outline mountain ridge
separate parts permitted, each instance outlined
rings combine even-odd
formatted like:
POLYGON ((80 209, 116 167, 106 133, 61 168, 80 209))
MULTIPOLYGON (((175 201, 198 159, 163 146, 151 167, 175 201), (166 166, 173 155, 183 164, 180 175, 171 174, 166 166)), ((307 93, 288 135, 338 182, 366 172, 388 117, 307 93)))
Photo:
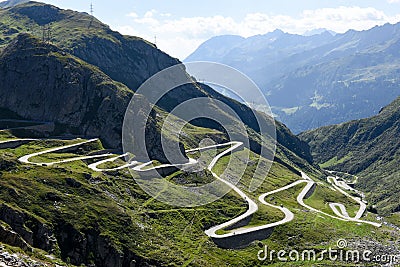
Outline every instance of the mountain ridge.
MULTIPOLYGON (((140 38, 125 36, 110 30, 109 27, 87 14, 61 9, 50 5, 34 2, 30 2, 5 10, 0 10, 6 18, 9 13, 22 15, 21 19, 23 24, 19 27, 33 28, 35 23, 42 23, 44 19, 52 22, 52 38, 51 42, 62 50, 94 66, 114 80, 122 83, 134 92, 144 80, 161 70, 179 63, 177 59, 171 57, 159 50, 152 44, 140 38), (72 28, 75 34, 70 34, 72 28), (40 14, 47 13, 47 17, 40 14), (28 17, 28 21, 23 20, 28 17)), ((160 108, 168 112, 170 108, 188 99, 198 97, 209 97, 221 100, 226 103, 239 113, 253 131, 257 128, 255 124, 251 109, 235 101, 229 100, 206 86, 199 86, 194 82, 186 86, 185 95, 178 90, 174 90, 167 94, 160 103, 160 108)), ((296 139, 287 128, 278 125, 278 141, 287 146, 300 156, 311 162, 311 157, 305 145, 296 139)), ((16 19, 9 17, 8 25, 16 19)), ((114 141, 112 148, 119 147, 114 141)), ((196 126, 204 127, 209 125, 200 124, 196 126)), ((106 139, 106 144, 111 144, 106 139)), ((2 23, 7 25, 6 20, 2 23)), ((11 36, 16 36, 17 32, 11 36)))
POLYGON ((342 124, 323 127, 318 129, 305 132, 299 135, 300 138, 308 143, 311 147, 314 160, 326 168, 333 170, 351 173, 360 177, 359 187, 368 192, 368 195, 380 212, 387 213, 396 212, 400 211, 400 207, 397 202, 400 192, 398 185, 398 179, 400 174, 397 167, 400 162, 400 143, 398 137, 400 133, 400 97, 399 97, 389 105, 385 107, 376 115, 367 119, 356 120, 342 124))
MULTIPOLYGON (((326 181, 326 174, 314 164, 309 145, 295 135, 283 124, 215 91, 211 87, 197 82, 181 68, 178 74, 190 79, 188 84, 174 89, 157 103, 150 103, 142 96, 134 106, 140 111, 149 110, 150 104, 156 104, 143 126, 146 132, 146 147, 151 155, 147 164, 138 155, 124 154, 111 148, 119 148, 120 133, 127 103, 142 81, 159 71, 180 62, 139 37, 123 36, 88 14, 59 9, 50 5, 32 2, 0 10, 0 95, 0 111, 6 120, 9 114, 16 119, 44 119, 61 123, 56 132, 38 139, 19 136, 12 128, 0 131, 0 188, 0 243, 7 243, 13 251, 21 251, 61 266, 80 265, 105 267, 162 266, 264 266, 265 262, 257 260, 256 255, 262 247, 321 250, 321 247, 336 246, 337 240, 345 236, 364 246, 366 240, 385 251, 397 251, 384 247, 390 227, 377 228, 369 224, 359 224, 334 218, 334 212, 327 207, 333 201, 345 204, 350 216, 359 209, 358 204, 332 188, 326 181), (268 234, 252 236, 243 248, 233 250, 220 247, 205 231, 247 213, 261 195, 276 192, 265 200, 270 205, 257 205, 258 210, 233 227, 262 227, 268 222, 280 222, 283 218, 282 210, 289 209, 293 211, 293 222, 268 229, 268 234), (174 184, 189 191, 216 180, 215 175, 220 176, 228 182, 240 178, 236 188, 214 202, 197 207, 176 207, 160 201, 157 194, 148 195, 136 179, 153 184, 168 182, 174 186, 162 188, 161 192, 181 201, 191 200, 186 195, 175 189, 174 184), (183 119, 168 114, 176 105, 198 97, 208 101, 198 109, 209 108, 227 121, 223 126, 233 132, 229 137, 221 126, 206 119, 186 122, 184 128, 165 136, 168 143, 179 144, 171 149, 160 145, 163 124, 168 116, 173 127, 183 119), (163 149, 174 152, 188 151, 192 160, 197 160, 194 170, 183 168, 178 170, 162 163, 171 163, 163 156, 163 149), (209 143, 222 144, 232 140, 237 146, 245 137, 249 144, 233 151, 217 145, 215 150, 200 149, 209 143), (237 131, 239 120, 219 109, 217 102, 223 103, 233 110, 243 122, 247 137, 237 131), (276 154, 259 155, 264 141, 269 141, 275 134, 277 139, 276 154), (261 133, 255 113, 267 127, 275 124, 276 132, 261 133), (51 28, 52 36, 43 38, 38 30, 42 24, 51 28), (161 167, 156 178, 146 171, 146 167, 161 167), (253 175, 259 166, 269 172, 259 178, 253 175), (261 184, 253 192, 251 186, 255 180, 261 184), (316 216, 313 209, 317 209, 328 216, 316 216), (238 173, 238 166, 245 164, 244 173, 238 173), (131 168, 137 158, 141 165, 131 168), (106 160, 96 161, 98 156, 106 160), (306 188, 298 186, 306 182, 306 188)), ((234 239, 244 237, 225 227, 214 233, 219 236, 227 231, 234 239)), ((365 213, 365 220, 377 222, 373 214, 365 213)), ((282 266, 276 259, 270 264, 282 266)), ((338 262, 340 266, 352 266, 344 262, 338 262)), ((323 265, 333 264, 324 260, 323 265)))
POLYGON ((323 126, 371 116, 395 99, 400 93, 397 86, 400 82, 397 75, 399 68, 397 48, 400 38, 399 32, 400 24, 386 24, 363 31, 350 30, 345 33, 332 36, 328 31, 319 35, 303 36, 277 32, 277 39, 267 37, 270 33, 264 36, 251 37, 230 46, 234 48, 217 58, 204 54, 202 48, 207 46, 207 51, 212 51, 217 49, 211 40, 205 42, 190 56, 186 60, 199 60, 203 58, 232 66, 243 72, 253 79, 266 96, 271 106, 273 113, 277 115, 278 120, 282 121, 295 133, 323 126), (253 46, 252 40, 259 40, 258 44, 253 46))

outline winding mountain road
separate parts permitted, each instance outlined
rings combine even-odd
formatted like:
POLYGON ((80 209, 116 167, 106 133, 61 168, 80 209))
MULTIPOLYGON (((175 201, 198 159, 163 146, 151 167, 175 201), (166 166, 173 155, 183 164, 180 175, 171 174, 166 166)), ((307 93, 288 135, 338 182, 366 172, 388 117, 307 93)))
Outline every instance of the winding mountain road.
MULTIPOLYGON (((308 210, 339 220, 369 224, 378 227, 382 225, 378 223, 360 220, 366 209, 366 204, 359 198, 353 197, 345 191, 353 189, 343 182, 332 176, 328 177, 328 181, 334 189, 345 195, 360 204, 360 208, 355 217, 350 217, 344 205, 339 203, 329 203, 330 207, 336 216, 323 212, 305 204, 304 199, 308 198, 313 192, 317 184, 303 172, 301 172, 302 179, 294 182, 281 188, 265 193, 259 196, 258 201, 262 204, 280 210, 285 216, 282 220, 259 226, 238 228, 229 232, 217 235, 217 231, 231 227, 247 219, 258 211, 258 204, 249 197, 235 185, 217 175, 213 170, 217 162, 226 155, 243 146, 243 142, 229 142, 227 143, 214 145, 187 150, 187 153, 230 146, 229 148, 215 156, 207 167, 212 174, 214 178, 222 182, 228 186, 240 196, 247 204, 247 210, 241 215, 221 224, 205 230, 205 234, 214 239, 222 239, 273 228, 277 226, 285 224, 293 220, 295 216, 288 208, 271 204, 266 201, 265 198, 279 192, 287 190, 301 184, 305 184, 305 186, 296 199, 299 204, 308 210)), ((198 163, 195 159, 189 158, 189 162, 184 164, 165 164, 149 168, 153 162, 141 163, 133 161, 118 167, 106 169, 101 169, 97 167, 103 163, 112 162, 120 158, 124 158, 128 154, 124 154, 114 157, 105 159, 88 165, 89 168, 96 172, 120 170, 126 168, 132 168, 136 171, 141 172, 169 167, 176 167, 181 168, 194 165, 198 163)), ((66 149, 97 141, 99 139, 90 139, 90 140, 79 142, 75 144, 53 148, 20 157, 19 161, 23 163, 44 166, 48 166, 80 160, 87 159, 91 159, 111 156, 113 154, 107 153, 98 155, 77 157, 51 162, 32 162, 29 160, 33 157, 66 149)))
POLYGON ((354 221, 360 221, 359 219, 362 217, 365 212, 367 208, 367 204, 360 198, 359 197, 355 197, 347 193, 345 190, 356 192, 359 192, 350 187, 342 181, 338 181, 338 177, 335 177, 331 176, 327 178, 328 182, 337 190, 348 197, 352 199, 360 205, 360 207, 355 217, 350 217, 344 205, 342 204, 335 203, 331 203, 330 205, 332 209, 338 216, 346 218, 349 220, 354 221))
POLYGON ((140 163, 136 161, 133 161, 131 162, 118 167, 113 168, 99 169, 98 166, 105 163, 110 162, 112 162, 120 158, 124 158, 124 157, 128 156, 128 153, 124 153, 126 154, 119 155, 119 156, 106 159, 96 162, 93 163, 87 166, 94 171, 98 172, 111 171, 115 171, 134 166, 138 164, 140 163))
POLYGON ((97 141, 100 139, 96 138, 74 144, 57 147, 50 149, 38 152, 32 154, 26 155, 18 159, 20 162, 39 166, 51 166, 55 164, 58 164, 70 162, 81 160, 99 158, 110 156, 113 154, 107 153, 98 155, 88 156, 76 157, 58 161, 50 162, 31 162, 29 159, 33 157, 50 153, 56 152, 62 150, 79 146, 85 144, 97 141))

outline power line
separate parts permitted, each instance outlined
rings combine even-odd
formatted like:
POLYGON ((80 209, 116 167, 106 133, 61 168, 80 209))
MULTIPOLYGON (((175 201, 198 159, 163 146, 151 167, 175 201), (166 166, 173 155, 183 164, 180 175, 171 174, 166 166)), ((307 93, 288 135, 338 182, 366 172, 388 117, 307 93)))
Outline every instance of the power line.
POLYGON ((50 43, 52 39, 52 33, 51 26, 49 25, 43 25, 42 28, 42 41, 45 43, 50 43))
POLYGON ((90 13, 92 17, 94 13, 93 4, 92 2, 90 5, 90 13))
POLYGON ((91 3, 90 6, 90 13, 91 17, 88 27, 89 28, 92 26, 94 18, 94 12, 93 3, 91 3))

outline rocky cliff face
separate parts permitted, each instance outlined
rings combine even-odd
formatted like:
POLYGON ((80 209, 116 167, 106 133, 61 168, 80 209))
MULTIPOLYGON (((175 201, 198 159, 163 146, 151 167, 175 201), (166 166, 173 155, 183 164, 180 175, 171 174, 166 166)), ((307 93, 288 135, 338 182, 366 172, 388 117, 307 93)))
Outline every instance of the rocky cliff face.
MULTIPOLYGON (((151 44, 139 38, 125 37, 116 32, 107 29, 108 33, 115 38, 115 41, 97 36, 86 36, 78 40, 74 40, 72 45, 65 47, 70 53, 98 67, 105 73, 115 80, 123 83, 133 90, 135 90, 147 79, 161 70, 180 63, 177 59, 173 58, 159 50, 151 44)), ((63 47, 64 45, 60 39, 59 45, 63 47)))
POLYGON ((90 263, 96 266, 113 266, 117 267, 128 266, 144 266, 148 267, 155 266, 159 266, 156 261, 143 259, 134 253, 126 249, 122 250, 118 249, 110 238, 97 231, 80 232, 71 225, 63 223, 57 226, 57 238, 62 248, 61 257, 64 259, 70 259, 70 263, 78 265, 84 263, 90 263))
POLYGON ((58 246, 57 241, 54 235, 53 229, 33 216, 13 208, 3 203, 0 207, 0 221, 6 223, 8 227, 4 226, 4 225, 0 227, 0 234, 2 242, 6 242, 11 245, 18 246, 26 250, 31 250, 31 247, 35 247, 52 253, 59 249, 58 246))
MULTIPOLYGON (((114 81, 96 67, 85 62, 80 59, 65 52, 54 45, 46 44, 27 34, 21 34, 8 45, 0 55, 0 106, 13 112, 22 118, 40 121, 55 122, 61 131, 88 136, 100 137, 105 145, 112 148, 121 148, 121 132, 124 114, 133 93, 129 88, 122 84, 114 81)), ((173 90, 163 98, 159 105, 163 107, 168 111, 178 104, 194 97, 211 97, 222 101, 233 108, 250 128, 257 131, 257 127, 251 109, 227 98, 207 88, 203 89, 190 84, 181 90, 173 90)), ((285 127, 278 123, 278 141, 284 146, 311 162, 311 158, 307 147, 303 144, 285 127)), ((165 157, 160 145, 161 137, 157 127, 155 118, 158 114, 152 112, 153 119, 149 119, 147 141, 150 157, 165 162, 169 161, 165 157)), ((206 128, 213 127, 206 123, 198 123, 198 125, 206 128)), ((252 150, 257 151, 255 142, 252 150)), ((141 75, 148 75, 145 70, 141 75)), ((131 81, 139 81, 135 79, 131 81)))
POLYGON ((28 35, 23 34, 18 36, 0 55, 0 105, 27 119, 46 121, 51 121, 66 127, 66 131, 83 134, 89 136, 100 136, 110 147, 118 147, 120 143, 120 131, 124 112, 132 94, 130 90, 123 85, 114 82, 96 68, 66 53, 51 45, 47 45, 28 35))
MULTIPOLYGON (((42 25, 51 23, 52 33, 52 43, 60 48, 57 53, 62 55, 62 50, 76 57, 67 56, 78 64, 67 62, 72 67, 65 69, 63 64, 57 63, 58 69, 54 69, 53 63, 54 53, 47 53, 51 59, 38 62, 37 67, 17 67, 22 71, 32 74, 39 72, 43 78, 36 77, 34 83, 25 79, 28 84, 39 84, 43 91, 41 96, 47 96, 46 100, 62 97, 64 101, 57 104, 63 107, 64 112, 52 112, 47 106, 44 113, 39 107, 36 111, 25 111, 22 117, 32 114, 41 115, 51 120, 56 117, 62 116, 59 122, 68 125, 72 122, 70 129, 79 127, 79 132, 86 135, 100 135, 105 144, 112 147, 119 147, 121 119, 128 101, 124 95, 112 96, 112 91, 124 92, 127 87, 134 91, 147 79, 161 70, 179 63, 177 59, 171 57, 158 49, 152 44, 138 37, 124 36, 117 32, 113 31, 107 26, 88 14, 65 10, 49 5, 33 2, 0 11, 0 21, 8 30, 12 28, 17 33, 24 30, 33 32, 42 25), (57 81, 56 91, 53 95, 43 94, 44 88, 53 90, 54 85, 48 85, 57 81), (83 64, 85 71, 76 71, 76 67, 83 61, 98 67, 93 69, 89 64, 83 64), (11 19, 22 25, 20 30, 9 25, 11 19), (67 70, 78 72, 73 75, 60 73, 67 70), (67 90, 61 89, 62 82, 68 88, 73 87, 67 90), (8 21, 2 21, 1 16, 8 17, 8 21), (127 86, 112 82, 110 78, 127 86), (65 104, 72 105, 66 110, 65 104), (85 118, 80 117, 83 113, 87 114, 85 118), (46 70, 53 72, 47 76, 46 70), (77 94, 71 92, 79 89, 77 94), (59 77, 66 77, 62 81, 59 77), (75 103, 82 103, 80 107, 75 103), (50 112, 55 115, 48 116, 50 112)), ((215 98, 225 103, 237 112, 247 126, 257 132, 258 128, 254 123, 254 116, 251 109, 243 105, 216 93, 212 89, 203 87, 193 82, 178 90, 174 90, 166 95, 157 105, 167 112, 179 104, 190 99, 200 97, 215 98)), ((279 142, 285 147, 311 162, 311 157, 307 145, 301 142, 286 128, 279 124, 277 137, 279 142)), ((149 140, 148 144, 154 148, 151 153, 158 154, 157 143, 149 140)), ((196 123, 199 127, 214 128, 208 123, 196 123)), ((9 74, 7 83, 16 77, 23 78, 14 74, 9 74)), ((24 98, 29 94, 23 90, 15 91, 13 93, 23 94, 24 98)), ((252 150, 257 152, 257 141, 254 140, 252 150)), ((31 90, 33 99, 37 98, 37 91, 31 90)), ((34 60, 30 58, 30 62, 19 60, 28 64, 36 64, 34 60)), ((42 105, 36 101, 30 108, 42 105)), ((21 103, 15 102, 8 105, 14 107, 21 103)), ((17 86, 22 88, 24 84, 16 82, 17 86)), ((29 53, 25 52, 25 56, 30 57, 29 53)), ((153 136, 151 140, 160 138, 153 136)), ((4 40, 9 40, 10 35, 4 40)))
MULTIPOLYGON (((121 149, 121 131, 125 112, 133 92, 124 85, 114 81, 97 68, 61 50, 57 47, 43 42, 28 34, 20 34, 0 55, 0 106, 13 112, 23 118, 38 121, 47 121, 57 123, 58 131, 88 136, 99 137, 107 147, 121 149)), ((157 128, 155 117, 158 115, 153 112, 147 126, 147 144, 150 158, 164 162, 168 162, 161 148, 161 135, 157 128)), ((147 99, 143 99, 144 106, 147 99)))
POLYGON ((56 227, 50 226, 24 211, 2 204, 0 207, 0 242, 21 248, 27 252, 32 252, 34 248, 38 248, 53 254, 60 252, 63 259, 67 259, 71 263, 77 265, 84 263, 91 263, 97 266, 157 266, 158 264, 154 261, 144 259, 128 250, 122 251, 116 248, 110 238, 96 231, 79 232, 74 226, 63 221, 56 222, 56 227))

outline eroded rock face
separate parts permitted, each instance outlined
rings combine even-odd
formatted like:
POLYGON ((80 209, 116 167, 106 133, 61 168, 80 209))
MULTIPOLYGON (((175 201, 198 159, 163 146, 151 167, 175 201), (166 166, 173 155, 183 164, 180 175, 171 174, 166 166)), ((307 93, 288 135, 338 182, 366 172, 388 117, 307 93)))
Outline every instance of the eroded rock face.
POLYGON ((121 141, 120 132, 124 112, 132 93, 123 85, 114 83, 111 79, 92 66, 81 61, 61 51, 56 46, 46 45, 26 34, 21 34, 3 51, 0 57, 0 106, 7 108, 25 118, 34 120, 51 121, 64 126, 66 131, 92 136, 100 136, 108 146, 115 148, 119 146, 121 141))
POLYGON ((0 239, 3 243, 23 249, 25 251, 32 251, 31 247, 27 243, 21 236, 10 228, 4 225, 0 225, 0 239))
POLYGON ((97 230, 92 230, 85 232, 80 232, 71 225, 66 223, 60 223, 57 227, 57 234, 61 249, 61 255, 63 259, 68 259, 71 263, 76 265, 85 264, 93 264, 97 266, 129 267, 134 266, 160 266, 154 261, 145 259, 126 249, 118 249, 108 236, 100 234, 97 230))
POLYGON ((98 67, 105 73, 115 80, 123 83, 131 89, 136 91, 137 88, 150 77, 161 70, 180 63, 178 60, 168 55, 157 49, 151 44, 139 38, 123 36, 116 32, 108 30, 109 35, 116 39, 116 41, 111 40, 97 36, 84 36, 72 45, 64 47, 62 40, 58 42, 60 46, 64 48, 72 54, 98 67))
MULTIPOLYGON (((20 34, 0 55, 0 106, 14 112, 23 118, 38 121, 47 121, 56 123, 60 131, 87 136, 99 137, 106 147, 121 149, 123 120, 126 109, 134 93, 124 85, 114 81, 97 68, 61 50, 55 46, 43 43, 28 34, 20 34)), ((168 162, 161 148, 161 135, 157 130, 155 118, 150 118, 147 127, 146 141, 148 145, 148 153, 151 158, 164 162, 168 162)), ((154 112, 149 116, 157 116, 154 112)))
POLYGON ((155 261, 147 260, 140 257, 129 250, 117 248, 114 242, 107 236, 102 234, 98 231, 90 230, 82 232, 63 220, 56 222, 54 228, 42 222, 36 218, 21 210, 16 209, 3 203, 0 207, 0 240, 4 243, 21 248, 26 251, 32 251, 32 248, 39 248, 50 253, 61 252, 61 258, 75 265, 88 264, 95 264, 95 266, 111 266, 115 267, 132 266, 154 266, 158 265, 155 261))
POLYGON ((7 238, 1 240, 3 241, 8 240, 10 245, 17 245, 24 249, 28 248, 27 243, 30 246, 42 249, 49 252, 52 252, 59 248, 54 235, 53 230, 50 226, 40 221, 36 218, 22 211, 17 210, 3 203, 0 207, 0 221, 2 221, 9 225, 12 229, 7 229, 3 226, 2 236, 7 238))

